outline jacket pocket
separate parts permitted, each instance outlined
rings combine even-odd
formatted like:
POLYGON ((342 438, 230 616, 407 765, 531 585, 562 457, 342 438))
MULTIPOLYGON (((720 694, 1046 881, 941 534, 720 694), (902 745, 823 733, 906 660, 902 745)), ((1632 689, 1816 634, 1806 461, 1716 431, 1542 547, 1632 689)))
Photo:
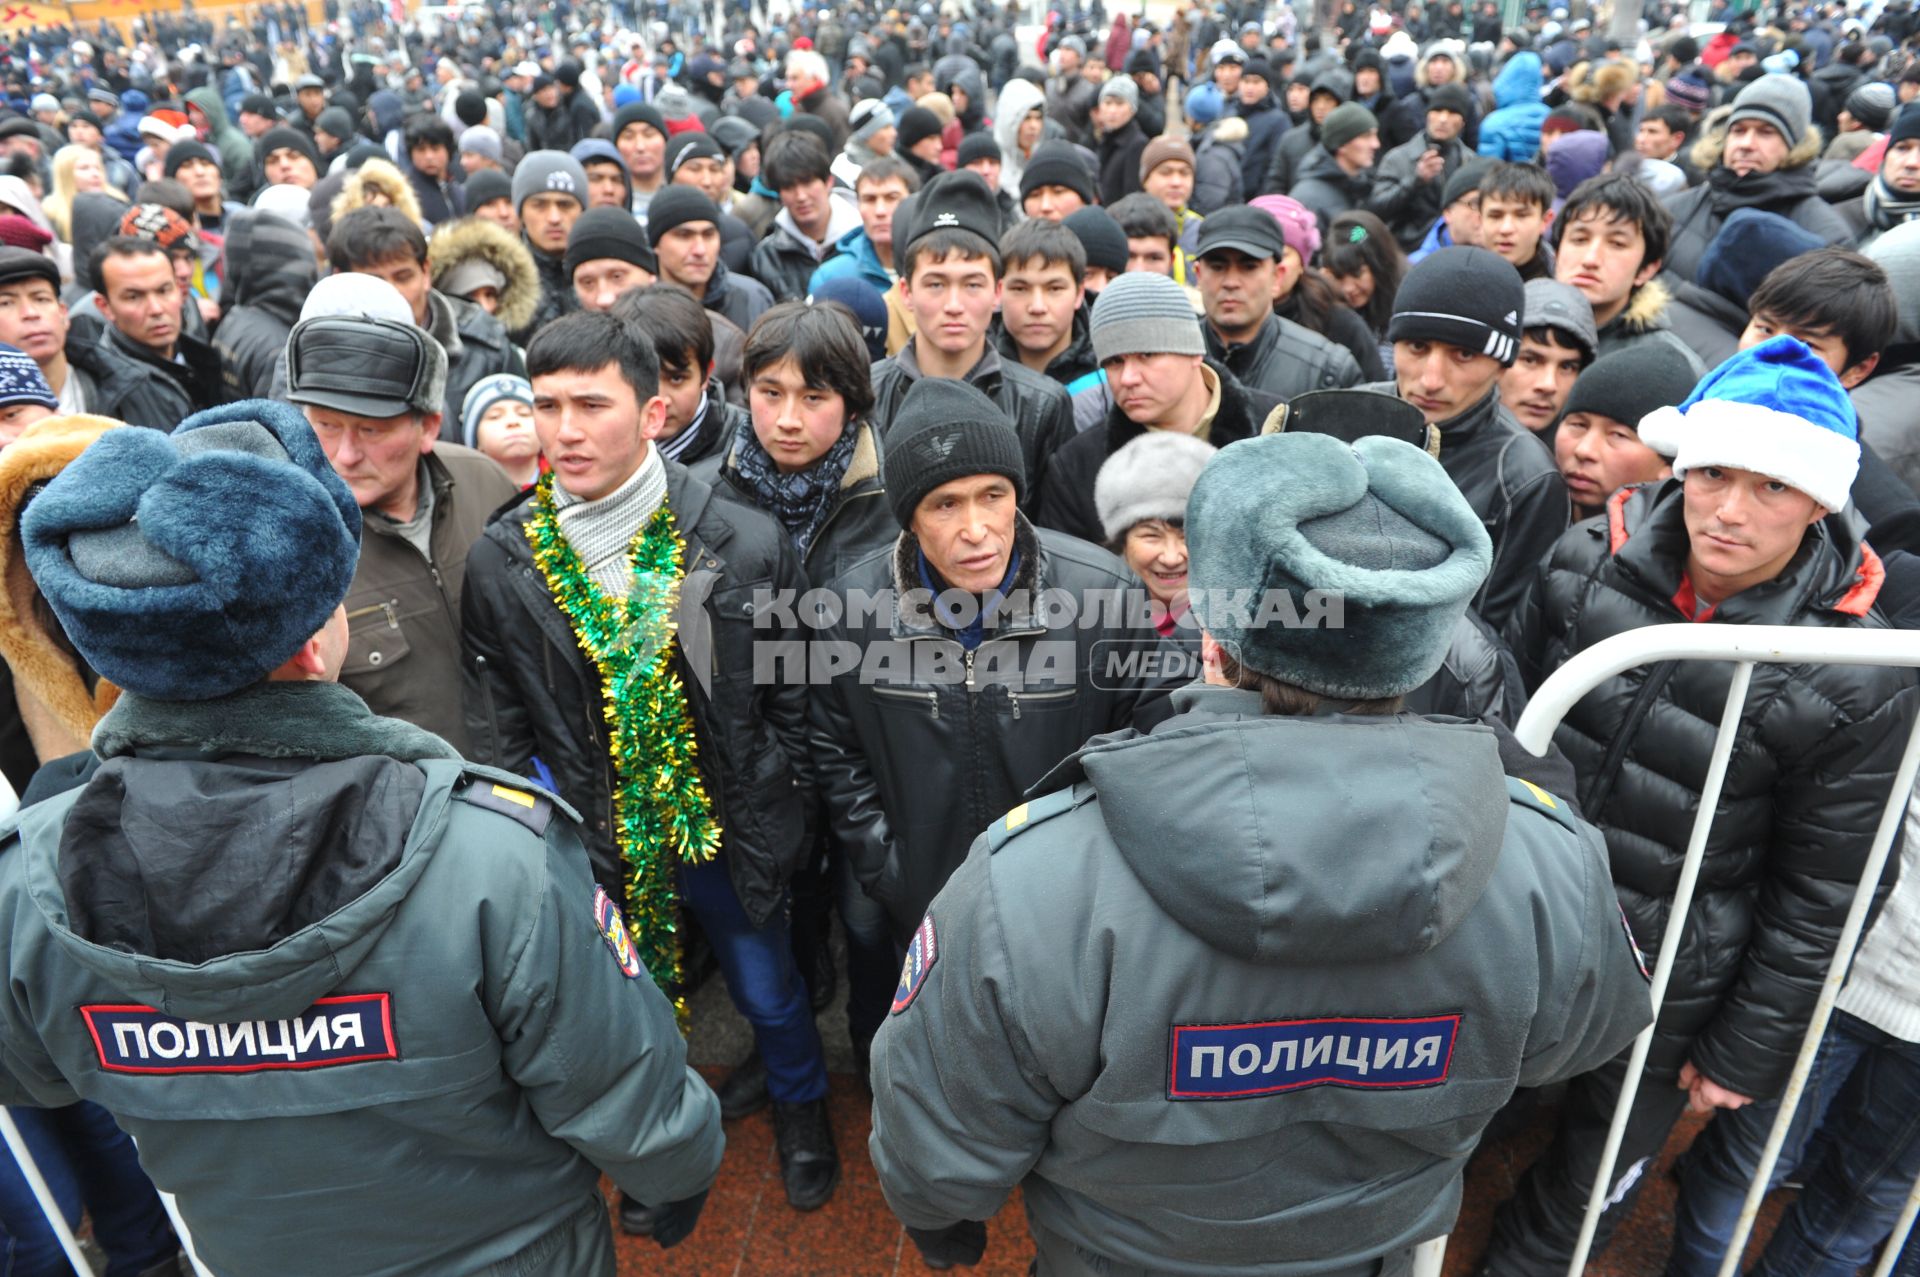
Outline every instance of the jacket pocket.
POLYGON ((410 645, 400 624, 398 600, 390 600, 353 609, 347 613, 349 636, 346 659, 341 672, 343 677, 376 674, 390 668, 410 654, 410 645))

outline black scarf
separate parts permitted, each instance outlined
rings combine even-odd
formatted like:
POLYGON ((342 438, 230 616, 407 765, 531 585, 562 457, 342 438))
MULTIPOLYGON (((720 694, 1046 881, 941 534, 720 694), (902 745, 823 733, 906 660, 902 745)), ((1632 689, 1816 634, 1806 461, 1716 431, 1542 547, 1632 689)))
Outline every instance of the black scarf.
POLYGON ((1723 166, 1717 166, 1709 173, 1710 201, 1714 211, 1724 218, 1740 208, 1755 208, 1784 213, 1782 208, 1817 194, 1814 173, 1810 167, 1777 170, 1771 173, 1752 173, 1742 176, 1723 166))
POLYGON ((855 448, 859 431, 858 423, 848 422, 840 437, 816 463, 799 473, 782 473, 762 445, 748 420, 740 424, 732 454, 733 471, 752 493, 756 505, 776 517, 791 539, 803 559, 831 510, 855 448))

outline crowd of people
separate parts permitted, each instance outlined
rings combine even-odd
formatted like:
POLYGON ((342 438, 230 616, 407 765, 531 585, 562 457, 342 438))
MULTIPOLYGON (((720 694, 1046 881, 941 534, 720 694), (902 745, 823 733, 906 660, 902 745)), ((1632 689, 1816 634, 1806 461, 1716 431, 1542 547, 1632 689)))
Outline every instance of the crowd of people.
MULTIPOLYGON (((1497 1215, 1481 1273, 1538 1277, 1570 1262, 1636 1034, 1654 1028, 1598 1234, 1603 1245, 1686 1110, 1714 1115, 1683 1159, 1670 1276, 1717 1272, 1826 974, 1920 702, 1909 668, 1758 666, 1663 1006, 1647 1002, 1732 669, 1671 661, 1612 677, 1577 702, 1540 759, 1510 734, 1530 694, 1573 656, 1619 633, 1668 622, 1911 629, 1920 601, 1920 16, 1904 1, 1685 11, 1650 0, 1627 42, 1563 8, 1343 3, 1325 31, 1304 5, 1184 0, 1169 14, 864 3, 757 17, 687 5, 473 4, 414 20, 328 0, 323 16, 292 6, 10 34, 0 56, 0 767, 23 806, 0 860, 0 1088, 58 1202, 118 1277, 177 1272, 168 1190, 213 1272, 613 1273, 603 1173, 620 1189, 614 1225, 672 1247, 697 1228, 730 1123, 769 1112, 787 1203, 818 1210, 843 1177, 817 1017, 842 981, 856 1072, 874 1099, 870 1157, 888 1202, 931 1267, 978 1263, 989 1218, 1021 1187, 1040 1272, 1394 1274, 1455 1221, 1464 1169, 1497 1116, 1549 1098, 1555 1135, 1497 1215), (753 1032, 753 1052, 712 1088, 684 1063, 689 991, 712 970, 753 1032)), ((1851 1275, 1884 1246, 1920 1167, 1920 807, 1914 808, 1775 1174, 1800 1186, 1756 1272, 1851 1275)), ((18 1167, 0 1160, 0 1272, 42 1277, 66 1262, 18 1167)))

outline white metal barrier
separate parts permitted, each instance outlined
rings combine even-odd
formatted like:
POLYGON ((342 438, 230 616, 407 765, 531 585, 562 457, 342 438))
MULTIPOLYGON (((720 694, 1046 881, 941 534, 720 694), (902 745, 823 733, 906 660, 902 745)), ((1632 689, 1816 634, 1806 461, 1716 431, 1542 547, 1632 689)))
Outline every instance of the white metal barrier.
MULTIPOLYGON (((1735 663, 1697 813, 1651 983, 1650 996, 1657 1017, 1681 943, 1714 813, 1717 808, 1755 664, 1920 666, 1920 632, 1678 624, 1642 628, 1618 635, 1573 656, 1538 688, 1514 731, 1523 747, 1542 756, 1565 714, 1597 685, 1630 669, 1670 659, 1735 663)), ((1733 1236, 1729 1240, 1718 1277, 1736 1274, 1761 1202, 1862 931, 1871 900, 1920 768, 1920 721, 1907 742, 1824 983, 1733 1236)), ((1636 1040, 1568 1273, 1572 1277, 1582 1274, 1611 1185, 1613 1168, 1653 1035, 1651 1025, 1636 1040)), ((1920 1182, 1916 1184, 1874 1276, 1887 1277, 1920 1208, 1920 1182)), ((1423 1245, 1415 1259, 1417 1277, 1438 1277, 1446 1238, 1423 1245)))
MULTIPOLYGON (((1533 754, 1544 755, 1564 715, 1600 683, 1630 669, 1668 660, 1733 662, 1735 666, 1671 910, 1671 921, 1652 976, 1650 994, 1656 1017, 1669 985, 1755 664, 1900 666, 1920 669, 1920 632, 1839 630, 1770 626, 1705 625, 1676 623, 1621 633, 1573 656, 1539 687, 1514 730, 1519 742, 1533 754)), ((1729 1239, 1718 1277, 1734 1277, 1839 992, 1843 986, 1870 904, 1920 769, 1920 721, 1907 742, 1824 983, 1733 1236, 1729 1239)), ((1652 1025, 1636 1038, 1567 1277, 1581 1277, 1611 1185, 1613 1169, 1653 1036, 1652 1025)), ((1873 1277, 1888 1277, 1920 1209, 1920 1183, 1916 1182, 1873 1277)), ((1414 1277, 1439 1277, 1448 1239, 1440 1237, 1421 1246, 1415 1256, 1414 1277)))

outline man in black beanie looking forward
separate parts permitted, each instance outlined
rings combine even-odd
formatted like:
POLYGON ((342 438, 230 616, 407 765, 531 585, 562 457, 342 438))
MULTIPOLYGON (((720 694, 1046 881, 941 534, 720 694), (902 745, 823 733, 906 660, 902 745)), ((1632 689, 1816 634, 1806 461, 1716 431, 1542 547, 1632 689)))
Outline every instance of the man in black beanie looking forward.
POLYGON ((1394 394, 1417 407, 1442 436, 1441 463, 1485 525, 1493 543, 1493 567, 1472 602, 1475 611, 1497 630, 1520 603, 1535 566, 1569 524, 1567 492, 1550 453, 1499 401, 1499 380, 1516 356, 1523 331, 1524 287, 1514 267, 1484 248, 1454 246, 1432 253, 1407 274, 1397 295, 1387 334, 1394 348, 1395 380, 1362 388, 1394 394))

